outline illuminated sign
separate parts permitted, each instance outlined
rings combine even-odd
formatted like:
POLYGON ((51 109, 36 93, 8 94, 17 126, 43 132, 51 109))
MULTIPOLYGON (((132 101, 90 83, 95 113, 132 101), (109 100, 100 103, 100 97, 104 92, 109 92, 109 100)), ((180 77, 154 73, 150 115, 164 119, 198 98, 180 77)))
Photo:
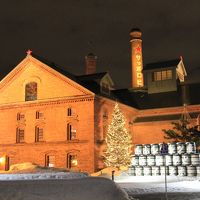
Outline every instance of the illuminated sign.
POLYGON ((135 49, 135 63, 136 75, 136 79, 137 87, 142 87, 143 85, 143 81, 142 66, 142 60, 141 51, 141 47, 139 46, 138 45, 135 49))

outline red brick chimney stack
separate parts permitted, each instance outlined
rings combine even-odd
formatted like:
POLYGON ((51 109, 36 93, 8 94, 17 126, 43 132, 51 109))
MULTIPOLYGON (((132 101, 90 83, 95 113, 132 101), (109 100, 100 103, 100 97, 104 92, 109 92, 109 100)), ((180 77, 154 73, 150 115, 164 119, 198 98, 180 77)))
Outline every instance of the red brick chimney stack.
POLYGON ((131 41, 131 50, 132 68, 132 88, 136 88, 143 87, 144 85, 143 75, 142 71, 143 67, 142 50, 142 38, 141 40, 142 33, 140 29, 136 28, 135 28, 131 30, 130 34, 131 38, 130 43, 131 41))
POLYGON ((91 74, 96 73, 96 68, 97 60, 97 56, 92 53, 89 53, 86 57, 85 55, 86 67, 86 74, 91 74))

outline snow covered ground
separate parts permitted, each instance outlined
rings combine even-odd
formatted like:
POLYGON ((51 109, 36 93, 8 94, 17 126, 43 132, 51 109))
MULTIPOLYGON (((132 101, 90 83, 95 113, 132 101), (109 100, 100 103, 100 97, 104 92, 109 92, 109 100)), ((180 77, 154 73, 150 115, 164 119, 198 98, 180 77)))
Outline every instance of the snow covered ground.
MULTIPOLYGON (((166 199, 165 196, 165 177, 163 176, 134 176, 130 177, 125 173, 120 176, 115 178, 115 182, 117 182, 121 188, 123 188, 129 195, 133 197, 138 198, 141 200, 146 200, 166 199)), ((187 177, 171 176, 167 176, 167 195, 169 200, 175 199, 173 200, 200 200, 200 177, 187 177)))
MULTIPOLYGON (((88 175, 84 173, 60 172, 49 172, 43 173, 36 172, 38 173, 14 174, 0 174, 0 200, 66 200, 128 200, 129 198, 127 192, 130 196, 140 200, 158 200, 165 199, 165 180, 164 176, 130 176, 125 172, 121 172, 121 174, 115 177, 115 182, 111 181, 111 176, 103 173, 101 175, 107 177, 88 177, 88 175)), ((167 190, 168 200, 200 200, 200 177, 191 177, 167 176, 167 190)))

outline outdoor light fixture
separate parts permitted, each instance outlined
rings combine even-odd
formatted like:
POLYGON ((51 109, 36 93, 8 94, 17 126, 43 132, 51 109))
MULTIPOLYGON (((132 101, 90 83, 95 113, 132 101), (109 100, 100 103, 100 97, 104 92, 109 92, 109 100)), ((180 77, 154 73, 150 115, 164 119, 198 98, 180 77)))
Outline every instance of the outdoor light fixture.
POLYGON ((4 164, 5 162, 5 156, 1 157, 0 158, 0 164, 4 164))

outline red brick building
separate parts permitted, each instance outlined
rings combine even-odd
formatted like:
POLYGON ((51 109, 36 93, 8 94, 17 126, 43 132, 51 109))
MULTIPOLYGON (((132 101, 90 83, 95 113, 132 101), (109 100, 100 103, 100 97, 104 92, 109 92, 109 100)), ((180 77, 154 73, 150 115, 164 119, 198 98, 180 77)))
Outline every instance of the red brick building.
POLYGON ((29 52, 25 58, 5 77, 0 81, 0 157, 5 159, 1 162, 0 169, 8 169, 10 165, 23 162, 32 162, 43 166, 67 168, 73 170, 92 172, 97 170, 103 167, 101 153, 114 105, 117 100, 121 109, 127 120, 127 127, 132 134, 133 144, 158 143, 164 141, 162 129, 171 127, 171 121, 180 119, 183 109, 183 104, 188 103, 187 108, 193 119, 196 119, 200 112, 200 99, 197 93, 191 93, 194 87, 198 90, 200 84, 187 85, 184 80, 187 74, 184 67, 182 59, 178 59, 165 62, 147 64, 143 69, 142 58, 142 46, 141 33, 137 28, 131 31, 132 55, 132 87, 128 89, 122 89, 118 90, 114 89, 114 83, 108 73, 96 73, 96 61, 97 57, 92 54, 86 55, 86 75, 76 76, 59 68, 53 63, 47 61, 29 52))

